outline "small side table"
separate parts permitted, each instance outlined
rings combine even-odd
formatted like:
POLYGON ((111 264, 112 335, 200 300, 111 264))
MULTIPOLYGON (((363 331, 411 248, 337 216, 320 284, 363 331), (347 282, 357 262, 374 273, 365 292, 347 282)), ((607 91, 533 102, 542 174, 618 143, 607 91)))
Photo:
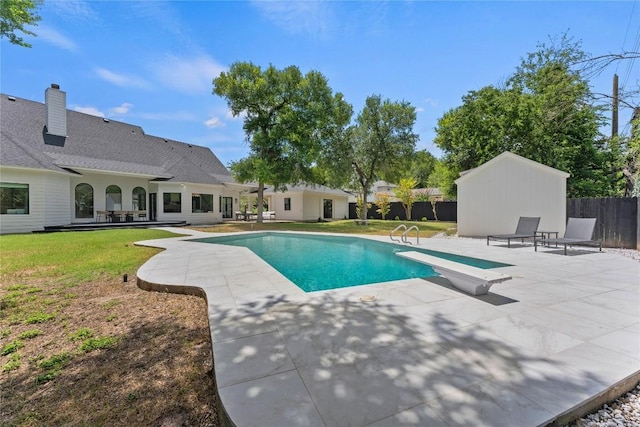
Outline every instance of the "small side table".
MULTIPOLYGON (((547 240, 550 239, 552 234, 555 235, 556 240, 558 238, 559 232, 557 231, 540 231, 540 230, 536 232, 539 233, 542 240, 542 245, 544 246, 547 240)), ((557 249, 557 242, 555 246, 557 249)), ((546 246, 549 247, 548 243, 546 246)))

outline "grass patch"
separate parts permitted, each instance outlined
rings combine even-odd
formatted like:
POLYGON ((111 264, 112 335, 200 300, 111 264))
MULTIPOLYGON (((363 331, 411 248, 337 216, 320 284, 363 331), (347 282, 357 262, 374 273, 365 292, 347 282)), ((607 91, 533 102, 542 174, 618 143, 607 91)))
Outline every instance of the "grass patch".
POLYGON ((82 328, 78 329, 75 333, 70 334, 70 339, 73 341, 80 341, 88 339, 93 337, 95 335, 94 334, 90 329, 85 327, 86 328, 82 328))
POLYGON ((103 304, 103 307, 106 309, 110 309, 121 303, 117 299, 113 299, 103 304))
POLYGON ((4 356, 15 352, 19 349, 23 347, 24 347, 24 342, 20 340, 15 340, 10 342, 3 346, 2 351, 2 355, 4 356))
POLYGON ((21 365, 20 358, 20 354, 16 352, 17 353, 12 353, 9 357, 7 363, 5 363, 2 367, 2 372, 7 372, 18 369, 21 365))
POLYGON ((83 341, 78 348, 78 351, 82 353, 86 353, 97 350, 109 348, 117 343, 117 338, 109 336, 90 338, 83 341))
MULTIPOLYGON (((56 314, 40 312, 36 312, 27 316, 24 321, 28 324, 34 324, 43 323, 56 318, 56 314)), ((50 305, 49 300, 43 300, 42 303, 44 305, 50 305)))
POLYGON ((42 331, 38 329, 30 329, 32 330, 23 331, 25 332, 21 333, 19 337, 22 339, 31 339, 43 334, 43 331, 42 331))
POLYGON ((206 227, 191 227, 200 231, 217 232, 264 231, 298 231, 355 234, 376 235, 387 235, 402 222, 408 226, 417 225, 420 230, 420 237, 427 238, 439 233, 444 233, 448 235, 456 233, 456 223, 450 222, 428 221, 430 222, 409 221, 369 220, 366 225, 359 225, 353 220, 339 220, 341 221, 321 222, 296 222, 230 223, 218 224, 206 227))
POLYGON ((8 235, 0 236, 0 262, 2 269, 0 276, 1 283, 9 283, 17 278, 23 279, 32 278, 49 278, 54 277, 61 283, 90 281, 104 275, 118 276, 125 272, 132 271, 157 251, 151 248, 138 248, 133 245, 134 241, 168 237, 174 235, 162 230, 124 229, 122 230, 103 230, 88 232, 69 232, 22 235, 8 235))
POLYGON ((46 359, 42 360, 38 362, 38 367, 45 370, 59 370, 63 368, 72 358, 72 354, 67 352, 56 354, 46 359))

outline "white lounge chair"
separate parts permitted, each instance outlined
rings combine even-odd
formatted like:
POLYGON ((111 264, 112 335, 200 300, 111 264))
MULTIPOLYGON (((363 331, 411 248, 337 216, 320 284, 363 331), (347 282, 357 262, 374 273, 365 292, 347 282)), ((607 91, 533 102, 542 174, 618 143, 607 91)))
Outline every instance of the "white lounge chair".
MULTIPOLYGON (((599 246, 599 250, 602 251, 602 240, 593 240, 593 235, 597 218, 570 218, 568 220, 564 237, 560 238, 554 238, 542 240, 542 243, 547 245, 556 244, 560 244, 564 246, 564 255, 567 255, 567 246, 599 246)), ((538 241, 534 238, 534 245, 535 251, 537 251, 538 241)))
POLYGON ((397 252, 396 255, 415 261, 432 266, 437 273, 447 278, 452 285, 457 288, 472 295, 486 295, 493 284, 502 282, 511 279, 510 275, 486 269, 479 268, 414 251, 397 252))
POLYGON ((491 235, 487 236, 487 246, 490 240, 506 240, 508 244, 508 247, 510 247, 510 239, 521 239, 523 242, 525 238, 532 238, 535 240, 540 219, 540 217, 520 217, 517 225, 515 233, 511 234, 491 235))

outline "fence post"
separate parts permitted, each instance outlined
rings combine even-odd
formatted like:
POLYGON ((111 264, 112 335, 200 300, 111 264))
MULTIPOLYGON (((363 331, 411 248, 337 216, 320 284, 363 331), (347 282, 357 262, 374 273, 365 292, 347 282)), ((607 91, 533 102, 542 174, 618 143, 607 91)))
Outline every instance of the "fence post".
POLYGON ((640 251, 640 197, 637 197, 636 200, 637 205, 636 224, 636 250, 640 251))

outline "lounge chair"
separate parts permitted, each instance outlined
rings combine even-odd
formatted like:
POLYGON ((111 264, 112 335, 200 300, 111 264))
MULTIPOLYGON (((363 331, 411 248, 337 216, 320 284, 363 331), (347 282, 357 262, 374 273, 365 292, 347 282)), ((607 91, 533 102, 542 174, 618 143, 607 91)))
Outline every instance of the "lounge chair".
POLYGON ((520 217, 517 225, 515 233, 511 234, 493 235, 487 236, 487 246, 490 240, 506 240, 508 244, 508 247, 510 247, 510 239, 521 239, 523 242, 525 238, 533 238, 535 243, 535 237, 536 239, 538 224, 539 226, 540 217, 520 217))
MULTIPOLYGON (((590 246, 599 246, 599 250, 602 251, 602 240, 593 240, 593 235, 597 218, 569 218, 568 220, 564 237, 560 238, 554 238, 541 240, 543 245, 559 244, 564 246, 564 255, 567 255, 567 246, 581 246, 585 245, 590 246)), ((534 238, 534 247, 537 252, 538 241, 534 238)))

